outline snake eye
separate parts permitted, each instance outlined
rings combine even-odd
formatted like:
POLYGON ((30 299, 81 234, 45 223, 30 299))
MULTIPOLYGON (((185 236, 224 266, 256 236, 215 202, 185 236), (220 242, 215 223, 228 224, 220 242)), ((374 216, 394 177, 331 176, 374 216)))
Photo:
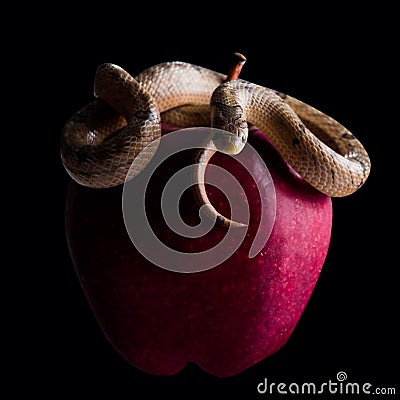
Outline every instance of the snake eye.
POLYGON ((213 122, 213 126, 216 127, 220 127, 225 125, 225 121, 219 116, 218 115, 214 117, 213 122))
POLYGON ((246 137, 244 133, 243 132, 240 136, 242 143, 245 143, 246 141, 246 137))

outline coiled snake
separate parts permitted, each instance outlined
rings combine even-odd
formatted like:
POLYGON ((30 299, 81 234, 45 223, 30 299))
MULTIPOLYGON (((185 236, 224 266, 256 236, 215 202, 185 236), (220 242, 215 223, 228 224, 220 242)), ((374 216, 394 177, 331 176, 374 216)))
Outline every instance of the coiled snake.
MULTIPOLYGON (((304 180, 328 196, 341 197, 355 192, 366 180, 370 171, 370 159, 362 144, 343 126, 332 118, 299 100, 276 91, 239 79, 226 81, 226 75, 195 65, 182 62, 167 62, 151 67, 133 78, 128 72, 113 64, 102 64, 96 72, 94 88, 96 99, 73 115, 64 127, 61 137, 61 158, 66 169, 73 179, 82 185, 97 188, 106 188, 121 184, 137 175, 149 163, 158 146, 147 146, 161 137, 161 119, 177 126, 211 126, 227 131, 232 135, 231 146, 225 151, 232 154, 242 151, 248 136, 248 123, 253 124, 265 132, 286 161, 304 180), (130 166, 139 153, 141 161, 138 167, 127 176, 130 166)), ((206 165, 214 151, 204 150, 198 158, 198 183, 196 191, 199 202, 207 206, 209 215, 228 225, 235 223, 219 215, 208 200, 203 182, 206 165)))

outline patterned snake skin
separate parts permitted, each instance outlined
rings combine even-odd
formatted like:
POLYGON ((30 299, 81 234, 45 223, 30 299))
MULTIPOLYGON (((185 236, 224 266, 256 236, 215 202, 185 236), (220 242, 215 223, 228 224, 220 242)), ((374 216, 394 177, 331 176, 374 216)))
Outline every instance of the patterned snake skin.
MULTIPOLYGON (((61 158, 66 169, 73 179, 83 185, 95 188, 106 188, 121 184, 137 175, 148 163, 157 149, 161 131, 160 125, 162 112, 162 120, 181 127, 209 125, 233 133, 242 145, 234 151, 240 152, 247 140, 249 123, 253 124, 266 133, 283 157, 300 176, 318 190, 329 196, 346 196, 356 191, 366 180, 370 171, 370 160, 362 144, 344 127, 332 118, 312 107, 290 96, 240 79, 225 82, 226 76, 202 67, 182 62, 168 62, 153 66, 134 78, 122 68, 112 64, 103 64, 97 70, 94 88, 96 99, 72 116, 65 126, 61 136, 61 158), (133 160, 140 154, 140 161, 136 170, 127 175, 133 160)), ((201 204, 209 204, 204 187, 197 190, 201 204)), ((204 178, 206 162, 199 166, 199 174, 204 178)), ((210 156, 203 156, 208 163, 210 156)))

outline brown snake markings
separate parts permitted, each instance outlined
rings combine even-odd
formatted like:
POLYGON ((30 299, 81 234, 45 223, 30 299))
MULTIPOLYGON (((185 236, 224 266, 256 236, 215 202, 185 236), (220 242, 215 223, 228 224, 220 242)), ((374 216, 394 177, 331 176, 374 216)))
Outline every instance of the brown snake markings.
MULTIPOLYGON (((103 64, 97 70, 94 90, 96 99, 73 115, 64 127, 61 137, 61 158, 66 169, 73 179, 83 185, 95 188, 106 188, 121 184, 137 175, 149 162, 157 149, 156 141, 161 135, 161 119, 178 127, 199 126, 211 126, 230 132, 236 149, 230 150, 231 154, 240 152, 246 143, 248 135, 248 122, 265 132, 286 161, 307 182, 326 195, 338 197, 349 195, 357 190, 367 179, 371 166, 368 154, 357 138, 338 122, 316 109, 288 95, 240 79, 224 82, 226 75, 195 65, 181 62, 168 62, 148 68, 134 78, 122 68, 112 64, 103 64), (130 166, 140 152, 141 164, 127 176, 130 166)), ((207 206, 209 215, 227 225, 234 223, 219 214, 209 202, 204 185, 198 184, 195 191, 199 203, 207 206)), ((214 151, 205 150, 197 157, 196 176, 202 183, 206 166, 214 151)))

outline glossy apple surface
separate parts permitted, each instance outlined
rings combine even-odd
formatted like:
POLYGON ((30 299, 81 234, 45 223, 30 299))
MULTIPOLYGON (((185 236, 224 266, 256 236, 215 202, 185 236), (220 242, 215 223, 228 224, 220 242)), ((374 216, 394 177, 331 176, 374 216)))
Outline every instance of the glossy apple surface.
MULTIPOLYGON (((211 374, 218 376, 232 376, 255 364, 281 348, 289 338, 309 299, 324 263, 330 240, 332 220, 332 208, 331 199, 315 190, 301 179, 288 167, 262 132, 256 129, 251 131, 249 142, 261 155, 273 179, 276 195, 276 219, 269 239, 260 253, 252 259, 248 258, 249 244, 257 229, 260 212, 259 194, 254 189, 254 179, 263 179, 263 171, 255 160, 252 166, 251 176, 238 169, 231 158, 217 153, 213 158, 214 162, 237 176, 245 190, 251 213, 248 235, 239 248, 229 259, 217 267, 204 272, 185 274, 168 271, 153 265, 137 251, 126 232, 121 209, 122 186, 101 190, 89 189, 72 182, 68 193, 66 209, 66 231, 70 252, 77 274, 90 305, 103 332, 117 351, 133 366, 153 374, 166 375, 177 373, 189 362, 194 362, 211 374)), ((225 227, 216 227, 204 237, 196 239, 184 238, 174 235, 162 221, 159 208, 151 205, 148 209, 149 219, 158 236, 163 242, 177 250, 196 252, 214 245, 225 235, 225 227)), ((171 159, 168 166, 157 171, 149 188, 150 204, 158 204, 164 182, 187 163, 187 158, 183 156, 171 159)), ((198 209, 189 190, 182 198, 180 209, 183 219, 192 224, 197 222, 198 209)), ((209 187, 210 198, 219 211, 229 215, 229 208, 222 194, 216 189, 209 187)), ((164 134, 173 128, 164 126, 164 134)))

